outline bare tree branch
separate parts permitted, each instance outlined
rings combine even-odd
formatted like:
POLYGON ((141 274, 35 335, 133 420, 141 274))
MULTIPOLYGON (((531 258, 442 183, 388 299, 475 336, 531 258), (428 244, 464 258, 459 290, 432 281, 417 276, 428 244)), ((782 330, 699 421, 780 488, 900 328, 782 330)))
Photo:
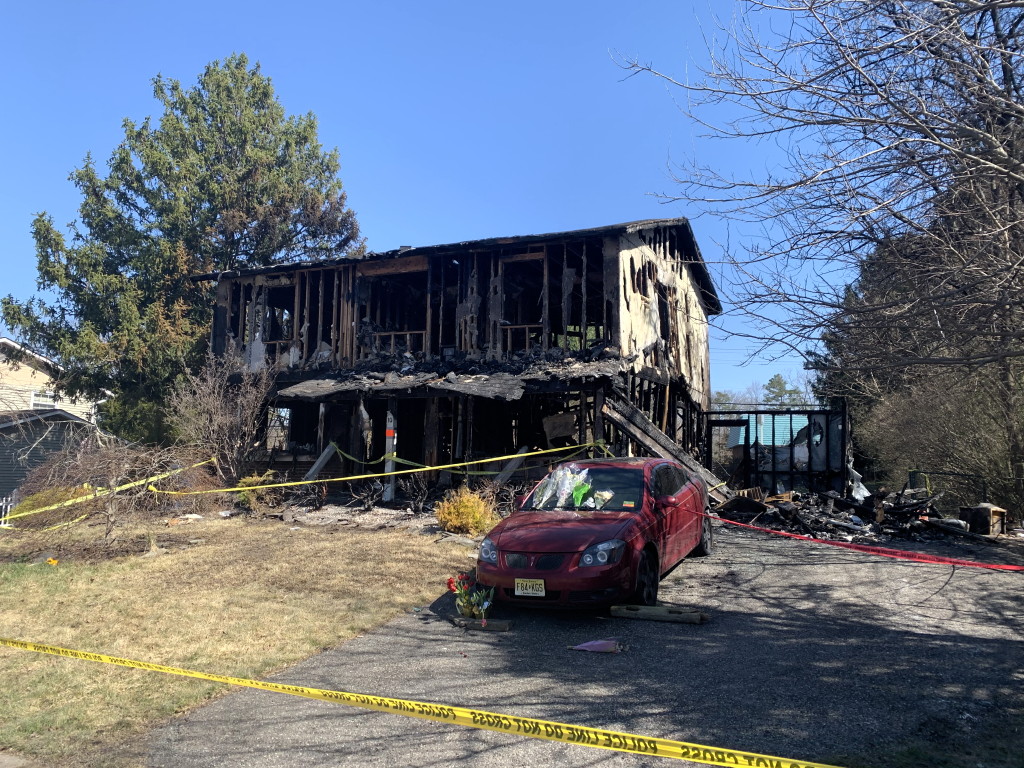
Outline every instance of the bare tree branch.
POLYGON ((695 202, 728 218, 759 225, 766 237, 728 255, 735 269, 734 303, 747 318, 747 333, 768 348, 800 350, 822 364, 845 370, 944 365, 987 365, 1024 356, 1020 312, 1024 275, 1024 3, 957 0, 747 0, 740 14, 724 22, 700 79, 686 82, 634 59, 623 64, 631 74, 652 74, 688 92, 687 115, 707 130, 709 139, 737 143, 746 150, 768 141, 783 151, 775 169, 735 176, 696 161, 678 172, 679 192, 669 199, 695 202), (819 356, 829 333, 840 333, 847 343, 840 358, 819 356))

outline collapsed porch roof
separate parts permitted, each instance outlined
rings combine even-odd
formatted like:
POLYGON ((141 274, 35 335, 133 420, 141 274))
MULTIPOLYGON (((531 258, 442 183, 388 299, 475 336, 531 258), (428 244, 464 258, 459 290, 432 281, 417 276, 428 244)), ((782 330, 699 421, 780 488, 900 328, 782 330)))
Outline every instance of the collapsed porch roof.
POLYGON ((423 397, 432 397, 456 394, 506 401, 518 400, 528 392, 547 392, 566 389, 572 386, 615 377, 621 370, 621 361, 616 358, 592 362, 569 362, 561 364, 550 364, 517 374, 502 371, 488 374, 458 374, 451 372, 444 374, 435 371, 402 373, 392 372, 372 372, 326 375, 287 386, 276 393, 276 400, 301 400, 319 402, 340 399, 353 399, 362 394, 393 396, 400 394, 423 397))

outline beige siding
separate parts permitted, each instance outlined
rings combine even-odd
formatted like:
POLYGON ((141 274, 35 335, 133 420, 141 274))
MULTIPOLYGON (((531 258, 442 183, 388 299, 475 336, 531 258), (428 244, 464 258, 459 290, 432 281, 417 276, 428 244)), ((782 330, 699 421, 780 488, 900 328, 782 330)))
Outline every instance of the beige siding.
POLYGON ((632 367, 636 373, 645 368, 658 369, 673 378, 684 379, 695 402, 706 408, 709 402, 710 386, 708 351, 708 322, 697 285, 686 263, 653 233, 647 232, 654 242, 646 243, 639 233, 626 234, 617 240, 606 243, 606 258, 616 259, 619 278, 614 293, 617 297, 619 347, 624 358, 633 358, 632 367))
POLYGON ((0 354, 0 411, 59 408, 89 421, 94 421, 95 403, 81 399, 76 402, 66 399, 53 399, 53 381, 48 374, 27 362, 23 362, 15 365, 8 361, 6 357, 0 354))

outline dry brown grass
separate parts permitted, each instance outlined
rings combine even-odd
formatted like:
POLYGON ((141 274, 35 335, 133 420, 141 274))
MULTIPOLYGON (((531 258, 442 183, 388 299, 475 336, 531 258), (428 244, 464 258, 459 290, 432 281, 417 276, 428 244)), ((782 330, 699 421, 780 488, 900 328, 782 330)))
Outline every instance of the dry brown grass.
MULTIPOLYGON (((158 528, 121 544, 129 550, 144 551, 148 540, 167 547, 167 554, 100 559, 80 541, 86 529, 58 541, 27 532, 0 534, 0 636, 242 677, 260 677, 377 626, 402 611, 430 602, 443 594, 445 578, 467 565, 469 551, 456 545, 434 543, 431 538, 396 529, 373 531, 347 529, 334 533, 314 528, 291 529, 282 523, 206 520, 186 525, 158 528), (58 555, 58 565, 30 564, 44 551, 58 555)), ((222 685, 0 648, 0 747, 32 756, 49 765, 134 765, 142 762, 135 746, 144 730, 219 693, 222 685)))

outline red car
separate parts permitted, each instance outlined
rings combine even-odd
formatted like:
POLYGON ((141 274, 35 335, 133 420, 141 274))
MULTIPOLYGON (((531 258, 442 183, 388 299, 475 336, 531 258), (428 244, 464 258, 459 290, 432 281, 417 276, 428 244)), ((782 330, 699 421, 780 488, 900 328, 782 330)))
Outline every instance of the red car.
POLYGON ((496 600, 527 605, 585 606, 618 603, 656 605, 660 579, 688 554, 709 555, 713 545, 706 484, 676 462, 659 458, 625 458, 578 461, 557 466, 537 485, 518 510, 493 528, 480 545, 476 580, 485 587, 494 587, 496 600))

